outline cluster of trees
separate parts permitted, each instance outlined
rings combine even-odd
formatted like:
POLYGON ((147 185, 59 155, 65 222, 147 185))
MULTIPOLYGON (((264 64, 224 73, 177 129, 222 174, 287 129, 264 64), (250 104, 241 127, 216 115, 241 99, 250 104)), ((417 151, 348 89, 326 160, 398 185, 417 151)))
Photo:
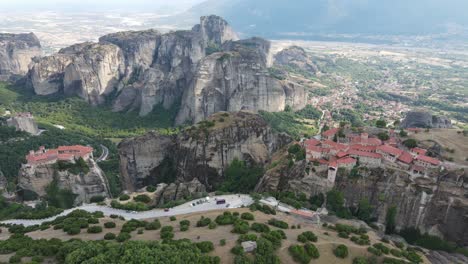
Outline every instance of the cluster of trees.
POLYGON ((252 191, 260 178, 263 176, 264 171, 261 166, 248 166, 245 161, 242 161, 236 158, 231 163, 225 171, 225 180, 218 189, 219 190, 224 192, 241 193, 248 193, 252 191))
POLYGON ((304 244, 306 245, 291 245, 288 249, 289 252, 295 261, 299 263, 306 264, 310 263, 311 259, 317 259, 321 256, 320 255, 319 251, 315 245, 308 243, 304 244))
POLYGON ((302 138, 300 137, 313 135, 318 131, 314 124, 310 124, 302 119, 310 117, 310 111, 306 109, 302 114, 296 113, 289 109, 282 112, 271 112, 259 111, 259 113, 267 122, 271 126, 274 131, 282 133, 286 133, 296 139, 302 138))
POLYGON ((0 197, 0 220, 9 219, 42 219, 50 217, 61 213, 64 209, 54 207, 52 206, 48 206, 43 202, 39 204, 34 208, 19 203, 11 202, 7 201, 1 194, 0 197))

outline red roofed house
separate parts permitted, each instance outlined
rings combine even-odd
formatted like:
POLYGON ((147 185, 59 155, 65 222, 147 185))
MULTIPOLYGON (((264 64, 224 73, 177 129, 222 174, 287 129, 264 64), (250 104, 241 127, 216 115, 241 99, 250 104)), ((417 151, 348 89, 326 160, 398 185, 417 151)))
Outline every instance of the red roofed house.
POLYGON ((74 145, 76 146, 62 146, 57 149, 52 149, 48 150, 43 146, 40 147, 38 151, 31 150, 29 154, 26 156, 27 164, 30 165, 39 165, 52 164, 58 161, 62 161, 73 162, 81 157, 85 160, 92 158, 93 148, 84 146, 74 145))
POLYGON ((339 129, 340 128, 334 128, 330 129, 322 133, 322 136, 324 139, 333 140, 334 136, 338 133, 339 129))
POLYGON ((403 151, 401 155, 398 157, 397 162, 399 166, 407 170, 408 169, 409 169, 413 161, 413 157, 409 152, 403 151))
POLYGON ((428 156, 422 155, 420 155, 416 157, 415 162, 414 160, 415 165, 420 166, 426 168, 436 168, 440 166, 440 161, 434 158, 428 156))
POLYGON ((344 158, 339 159, 335 162, 337 162, 338 168, 352 169, 356 164, 357 162, 357 160, 353 158, 349 157, 346 157, 344 158))
POLYGON ((413 156, 416 157, 419 155, 425 155, 427 154, 427 150, 420 148, 416 147, 412 149, 410 150, 412 151, 410 151, 413 156))
POLYGON ((349 152, 348 150, 349 155, 354 158, 359 160, 359 162, 368 166, 373 167, 377 167, 381 165, 382 158, 381 154, 366 152, 354 150, 350 150, 349 152))
POLYGON ((376 152, 377 153, 382 155, 385 160, 392 162, 396 162, 397 158, 403 153, 403 150, 387 145, 384 145, 377 147, 376 152))
POLYGON ((333 142, 335 141, 328 140, 326 140, 322 142, 322 146, 325 148, 328 148, 331 155, 335 155, 339 152, 342 151, 346 151, 348 148, 348 146, 344 144, 333 142))
POLYGON ((363 133, 360 135, 356 135, 350 138, 352 144, 360 144, 364 146, 377 146, 382 145, 382 141, 380 139, 376 138, 369 138, 369 137, 367 133, 363 133))

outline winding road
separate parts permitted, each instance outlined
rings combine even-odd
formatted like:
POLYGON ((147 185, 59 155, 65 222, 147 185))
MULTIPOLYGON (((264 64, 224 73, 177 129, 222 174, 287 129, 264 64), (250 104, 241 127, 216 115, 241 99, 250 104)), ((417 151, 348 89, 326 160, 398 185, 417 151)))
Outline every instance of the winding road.
POLYGON ((253 203, 253 199, 248 195, 224 195, 218 196, 210 197, 208 201, 194 206, 193 204, 200 200, 205 200, 205 198, 194 200, 173 208, 168 211, 161 209, 155 209, 141 212, 127 211, 104 206, 100 206, 95 204, 87 204, 63 211, 62 213, 52 217, 44 219, 34 220, 17 219, 1 221, 0 224, 8 224, 30 226, 35 225, 39 225, 45 222, 51 221, 60 216, 64 216, 77 209, 84 210, 88 212, 95 212, 100 211, 104 213, 104 215, 109 216, 113 214, 122 216, 126 219, 146 219, 164 217, 180 215, 184 214, 197 213, 223 209, 239 208, 243 206, 247 207, 253 203), (217 204, 216 200, 219 200, 223 199, 227 202, 224 204, 217 204))
POLYGON ((99 162, 107 160, 107 158, 109 154, 109 149, 105 146, 101 144, 100 146, 102 149, 102 151, 101 156, 95 161, 99 162))

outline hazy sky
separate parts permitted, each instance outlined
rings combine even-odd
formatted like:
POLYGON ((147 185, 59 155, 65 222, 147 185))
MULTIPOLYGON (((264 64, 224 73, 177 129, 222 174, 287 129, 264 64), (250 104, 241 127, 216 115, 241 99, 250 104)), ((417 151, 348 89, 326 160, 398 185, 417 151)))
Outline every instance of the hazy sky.
POLYGON ((0 12, 4 11, 8 12, 15 11, 19 12, 28 11, 42 11, 46 10, 59 11, 84 11, 88 12, 97 11, 115 10, 118 9, 128 11, 139 11, 156 12, 160 11, 167 12, 173 12, 182 11, 194 5, 204 1, 205 0, 0 0, 0 12))

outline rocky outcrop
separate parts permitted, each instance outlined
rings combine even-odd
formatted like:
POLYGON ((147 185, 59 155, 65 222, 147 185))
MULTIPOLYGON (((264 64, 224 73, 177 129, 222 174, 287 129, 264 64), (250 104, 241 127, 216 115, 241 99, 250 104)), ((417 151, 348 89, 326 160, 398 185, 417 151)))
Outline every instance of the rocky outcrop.
POLYGON ((435 116, 428 112, 422 111, 412 111, 408 112, 405 118, 401 123, 401 128, 452 128, 451 120, 444 116, 435 116))
POLYGON ((317 66, 303 48, 296 46, 292 46, 281 51, 277 53, 274 57, 274 66, 284 67, 286 66, 291 68, 300 70, 301 71, 312 75, 317 73, 319 71, 317 66))
POLYGON ((66 95, 77 95, 88 101, 91 104, 96 105, 104 102, 107 95, 115 90, 124 72, 124 59, 123 54, 117 46, 110 44, 82 43, 60 50, 58 54, 36 60, 29 73, 31 83, 36 94, 41 95, 47 95, 62 92, 66 95))
POLYGON ((272 153, 289 142, 290 138, 286 136, 275 134, 263 119, 254 113, 242 111, 234 113, 219 113, 212 116, 207 120, 185 130, 176 135, 161 135, 153 132, 141 137, 125 140, 119 145, 121 173, 124 188, 131 191, 150 184, 154 185, 162 182, 167 183, 179 183, 190 182, 196 179, 203 184, 206 190, 211 190, 224 179, 224 171, 235 158, 245 161, 249 164, 264 164, 270 160, 272 153))
POLYGON ((61 171, 56 168, 53 164, 41 165, 24 165, 20 170, 18 181, 18 187, 24 190, 28 190, 36 193, 39 197, 43 197, 47 194, 46 189, 53 181, 57 182, 59 188, 69 190, 76 195, 75 204, 79 204, 85 202, 89 202, 91 197, 96 196, 109 196, 109 192, 106 177, 103 172, 93 160, 89 160, 88 164, 90 169, 88 173, 75 175, 67 170, 61 171))
POLYGON ((0 33, 0 79, 7 79, 12 76, 17 75, 25 75, 28 71, 28 67, 34 57, 41 56, 42 52, 40 43, 37 37, 33 33, 25 34, 10 34, 0 33))
MULTIPOLYGON (((361 199, 368 199, 375 209, 374 216, 380 224, 385 224, 385 219, 388 208, 395 205, 397 209, 396 223, 398 228, 413 227, 418 227, 424 232, 428 232, 434 235, 438 235, 448 240, 456 242, 462 245, 468 245, 468 238, 467 234, 468 228, 468 190, 467 177, 464 172, 443 172, 431 178, 421 178, 411 179, 407 172, 379 168, 375 169, 364 169, 359 172, 363 177, 356 179, 350 179, 347 172, 339 173, 334 187, 344 193, 346 207, 356 207, 361 199)), ((311 172, 309 176, 304 172, 291 176, 291 174, 273 174, 267 172, 257 188, 258 192, 279 190, 301 192, 311 196, 329 191, 331 187, 327 183, 326 172, 322 173, 311 172)))
POLYGON ((270 42, 257 38, 239 41, 237 36, 227 22, 216 16, 207 16, 200 19, 200 23, 190 30, 171 32, 162 34, 154 30, 123 32, 115 33, 101 37, 98 44, 89 43, 79 44, 62 50, 57 54, 37 60, 29 74, 30 82, 37 94, 44 95, 60 92, 70 95, 78 95, 94 104, 102 103, 107 95, 112 93, 113 107, 115 111, 137 110, 142 115, 148 115, 156 105, 161 105, 166 109, 175 109, 182 106, 177 116, 176 123, 197 122, 218 111, 238 111, 244 109, 254 110, 281 111, 288 105, 296 109, 304 108, 307 98, 302 86, 279 80, 270 76, 266 63, 270 48, 270 42))
POLYGON ((31 115, 27 115, 23 114, 24 115, 19 115, 12 117, 7 120, 7 125, 10 126, 15 127, 17 131, 23 131, 29 133, 33 135, 38 135, 39 131, 37 124, 34 119, 35 118, 31 115))
POLYGON ((6 178, 1 170, 1 167, 0 170, 0 193, 2 193, 6 192, 8 184, 8 182, 6 178))
POLYGON ((165 204, 171 201, 176 201, 184 199, 195 199, 202 196, 206 195, 206 188, 196 177, 192 181, 188 182, 172 183, 170 184, 160 183, 155 193, 155 197, 154 202, 155 205, 160 206, 165 204))
POLYGON ((304 87, 287 83, 270 76, 266 64, 270 46, 270 42, 257 38, 233 42, 229 42, 224 45, 225 52, 215 53, 205 58, 200 62, 193 81, 184 94, 182 107, 176 119, 176 124, 198 122, 205 119, 212 114, 221 111, 234 111, 247 110, 256 111, 261 110, 274 112, 284 110, 287 104, 296 109, 301 109, 305 106, 307 98, 304 87))

